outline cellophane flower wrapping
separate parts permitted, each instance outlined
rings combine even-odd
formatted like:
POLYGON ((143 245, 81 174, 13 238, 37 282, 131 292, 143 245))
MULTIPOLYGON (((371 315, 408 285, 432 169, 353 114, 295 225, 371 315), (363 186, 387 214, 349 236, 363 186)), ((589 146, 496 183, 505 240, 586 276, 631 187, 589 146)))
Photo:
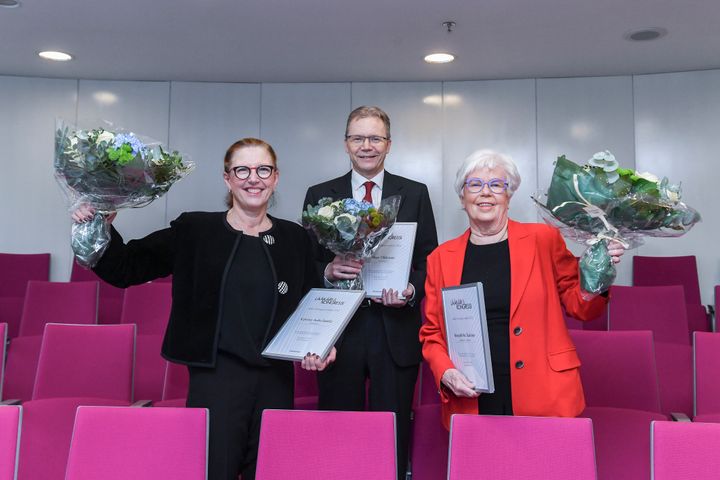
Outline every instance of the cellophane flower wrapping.
POLYGON ((536 197, 534 199, 541 215, 546 222, 559 228, 565 237, 589 246, 581 257, 579 264, 581 288, 591 296, 607 291, 615 279, 616 271, 607 249, 608 241, 615 239, 627 248, 638 246, 643 243, 643 237, 676 237, 687 233, 701 218, 696 210, 682 202, 680 185, 670 184, 667 178, 660 179, 654 175, 620 168, 612 153, 605 151, 596 153, 587 165, 581 166, 569 160, 564 155, 557 158, 545 205, 536 197))
MULTIPOLYGON (((302 215, 302 223, 305 228, 312 231, 320 244, 336 254, 358 260, 370 257, 380 244, 387 236, 396 219, 401 199, 400 195, 394 195, 382 200, 380 205, 377 209, 370 203, 349 198, 335 201, 328 197, 320 199, 317 205, 308 205, 302 215)), ((354 280, 339 280, 333 283, 337 288, 359 290, 363 289, 362 277, 358 275, 354 280)))
POLYGON ((56 179, 68 199, 69 208, 72 212, 82 205, 90 205, 97 212, 90 222, 73 224, 71 235, 71 246, 79 263, 88 268, 93 267, 101 257, 110 241, 110 227, 106 220, 107 216, 121 208, 136 208, 145 206, 166 193, 175 182, 185 176, 194 168, 194 164, 185 156, 176 151, 169 151, 158 142, 122 129, 109 128, 81 129, 60 119, 56 121, 54 170, 56 179))

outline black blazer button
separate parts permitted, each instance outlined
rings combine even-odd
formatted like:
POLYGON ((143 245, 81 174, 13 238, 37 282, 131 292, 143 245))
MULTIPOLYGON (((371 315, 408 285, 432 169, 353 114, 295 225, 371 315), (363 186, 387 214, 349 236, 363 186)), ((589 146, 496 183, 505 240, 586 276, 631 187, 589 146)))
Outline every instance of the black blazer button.
POLYGON ((515 367, 518 369, 522 369, 524 366, 524 362, 521 360, 520 360, 515 363, 515 367))
POLYGON ((515 336, 520 336, 523 331, 524 330, 520 327, 518 326, 514 328, 513 332, 515 336))

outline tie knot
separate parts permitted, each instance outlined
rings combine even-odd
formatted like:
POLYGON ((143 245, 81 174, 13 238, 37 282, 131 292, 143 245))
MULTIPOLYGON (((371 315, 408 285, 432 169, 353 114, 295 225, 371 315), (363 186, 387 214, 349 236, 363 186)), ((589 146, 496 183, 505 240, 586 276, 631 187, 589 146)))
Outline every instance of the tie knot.
POLYGON ((368 181, 363 184, 365 188, 365 194, 363 200, 369 203, 372 203, 372 197, 371 193, 375 183, 371 181, 368 181))

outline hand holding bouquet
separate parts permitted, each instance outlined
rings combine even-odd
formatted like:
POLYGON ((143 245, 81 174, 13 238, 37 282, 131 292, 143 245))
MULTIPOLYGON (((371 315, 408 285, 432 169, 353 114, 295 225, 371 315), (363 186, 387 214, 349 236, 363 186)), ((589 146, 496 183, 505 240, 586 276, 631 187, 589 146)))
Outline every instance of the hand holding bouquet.
POLYGON ((640 245, 644 236, 657 237, 674 237, 682 235, 691 229, 700 219, 698 212, 682 202, 680 185, 671 185, 667 178, 660 179, 654 175, 621 168, 615 158, 609 151, 595 153, 586 166, 580 166, 561 156, 557 159, 545 205, 534 199, 545 221, 558 227, 565 237, 590 245, 580 260, 581 286, 587 293, 596 294, 607 290, 615 279, 616 272, 607 251, 607 240, 617 240, 627 248, 640 245))
MULTIPOLYGON (((370 257, 381 242, 388 234, 396 219, 399 208, 401 197, 397 195, 383 199, 379 208, 375 208, 371 203, 349 199, 333 201, 329 198, 322 198, 316 206, 308 205, 306 209, 302 214, 302 223, 305 228, 313 231, 319 243, 337 255, 347 256, 358 260, 370 257)), ((338 288, 347 289, 363 289, 362 278, 358 275, 354 280, 340 280, 335 283, 338 288)))
POLYGON ((121 208, 145 206, 168 191, 172 184, 190 172, 194 165, 176 151, 168 152, 159 142, 141 139, 131 132, 118 131, 114 132, 101 128, 86 130, 78 129, 59 120, 56 127, 54 168, 56 178, 68 198, 71 211, 82 205, 91 206, 96 212, 95 217, 89 223, 73 224, 71 245, 80 264, 91 267, 95 265, 106 249, 110 238, 106 217, 121 208))

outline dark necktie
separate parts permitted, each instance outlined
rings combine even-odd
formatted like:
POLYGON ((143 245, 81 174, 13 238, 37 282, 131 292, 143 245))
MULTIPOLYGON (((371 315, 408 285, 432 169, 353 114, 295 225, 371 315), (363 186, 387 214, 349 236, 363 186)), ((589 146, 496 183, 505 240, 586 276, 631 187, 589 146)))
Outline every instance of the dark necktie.
POLYGON ((363 184, 365 188, 365 195, 363 199, 365 201, 372 204, 373 203, 371 194, 373 187, 375 183, 371 181, 368 181, 363 184))

